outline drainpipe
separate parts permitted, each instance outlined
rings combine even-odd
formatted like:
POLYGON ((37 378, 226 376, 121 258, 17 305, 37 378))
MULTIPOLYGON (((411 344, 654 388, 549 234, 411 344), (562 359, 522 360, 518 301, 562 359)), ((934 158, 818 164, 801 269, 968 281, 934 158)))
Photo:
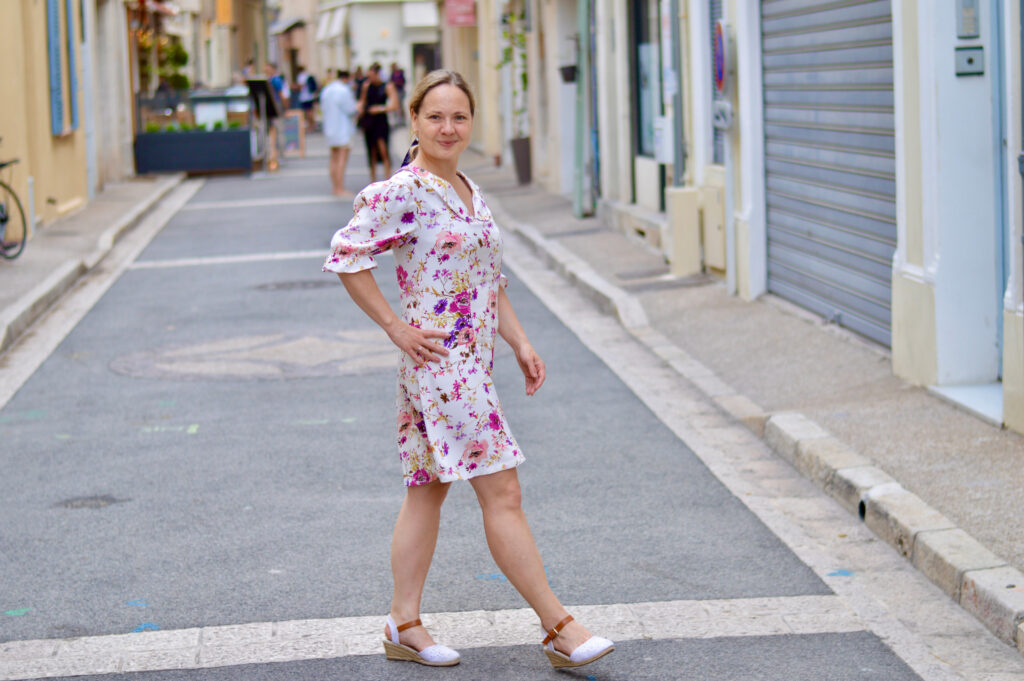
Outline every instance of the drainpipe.
POLYGON ((575 161, 574 180, 573 212, 577 219, 593 214, 592 199, 590 187, 587 145, 590 138, 589 130, 590 78, 590 0, 577 0, 576 81, 574 163, 575 161))
MULTIPOLYGON (((673 99, 673 133, 674 145, 673 184, 678 187, 683 185, 686 166, 686 153, 683 118, 684 114, 683 103, 683 96, 681 84, 677 82, 673 99)), ((679 22, 680 17, 679 0, 670 0, 672 65, 673 76, 679 81, 682 71, 682 64, 681 49, 682 45, 679 22)))

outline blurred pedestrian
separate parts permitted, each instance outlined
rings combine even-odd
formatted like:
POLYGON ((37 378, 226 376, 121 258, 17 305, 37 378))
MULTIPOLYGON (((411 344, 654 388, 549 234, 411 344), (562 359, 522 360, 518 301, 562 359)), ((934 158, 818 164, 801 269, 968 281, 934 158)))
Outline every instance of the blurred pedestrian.
POLYGON ((397 442, 407 490, 393 533, 391 556, 394 590, 383 643, 387 659, 411 661, 430 666, 451 666, 461 661, 458 652, 436 643, 419 619, 422 594, 438 537, 441 508, 452 481, 469 480, 481 507, 488 546, 501 571, 537 613, 544 633, 543 650, 554 668, 579 667, 613 652, 613 642, 591 634, 570 616, 549 587, 543 563, 522 508, 517 466, 525 460, 510 430, 491 380, 496 336, 510 343, 525 379, 526 395, 533 395, 545 382, 545 365, 529 341, 514 312, 501 273, 502 239, 478 187, 457 169, 460 156, 470 144, 475 110, 473 95, 463 78, 453 71, 434 71, 417 85, 410 99, 410 121, 418 140, 411 163, 385 181, 369 185, 357 196, 353 220, 335 234, 323 270, 337 273, 356 304, 383 329, 400 350, 397 442), (401 297, 401 317, 396 314, 379 289, 373 275, 374 255, 392 249, 401 297))
POLYGON ((346 70, 339 70, 337 79, 330 82, 321 92, 320 101, 323 123, 323 131, 330 149, 329 168, 333 194, 340 197, 349 197, 353 195, 344 188, 346 169, 351 140, 355 132, 355 117, 357 109, 357 102, 350 83, 350 73, 346 70))
POLYGON ((313 75, 307 71, 305 66, 301 65, 298 67, 299 73, 296 79, 296 83, 298 88, 298 101, 304 117, 307 130, 312 131, 315 125, 314 106, 317 97, 318 85, 313 75))
POLYGON ((380 74, 381 65, 375 62, 368 68, 368 77, 362 88, 359 104, 360 123, 364 133, 370 171, 371 183, 377 180, 376 165, 379 161, 383 164, 384 178, 391 177, 391 161, 389 149, 390 128, 388 114, 398 108, 397 97, 393 83, 382 81, 380 74))
POLYGON ((268 134, 267 157, 267 170, 276 171, 279 166, 279 143, 281 136, 279 132, 282 117, 288 106, 289 90, 284 77, 277 73, 276 63, 270 61, 263 67, 268 80, 270 93, 274 99, 275 107, 268 107, 268 134))
POLYGON ((361 65, 357 65, 352 75, 352 78, 354 85, 355 92, 358 99, 364 84, 367 78, 361 65))
POLYGON ((395 62, 390 63, 390 73, 389 80, 394 86, 396 92, 398 103, 397 111, 393 115, 393 121, 397 128, 404 125, 404 101, 406 85, 406 80, 404 70, 395 62))

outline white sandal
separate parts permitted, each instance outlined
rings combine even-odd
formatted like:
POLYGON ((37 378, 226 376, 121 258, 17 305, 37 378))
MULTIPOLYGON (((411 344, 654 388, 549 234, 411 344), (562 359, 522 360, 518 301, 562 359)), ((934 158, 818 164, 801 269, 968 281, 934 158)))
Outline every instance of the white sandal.
POLYGON ((592 636, 576 648, 568 656, 554 649, 554 639, 558 637, 562 629, 575 618, 568 614, 564 619, 547 632, 542 644, 549 660, 555 669, 579 667, 590 663, 614 651, 614 643, 607 639, 596 636, 592 636))
POLYGON ((421 620, 417 619, 397 626, 391 616, 387 615, 387 624, 390 640, 383 640, 386 658, 390 660, 411 661, 428 666, 453 666, 460 662, 460 654, 452 649, 442 645, 436 644, 419 651, 400 643, 399 638, 399 633, 415 626, 422 626, 421 620))

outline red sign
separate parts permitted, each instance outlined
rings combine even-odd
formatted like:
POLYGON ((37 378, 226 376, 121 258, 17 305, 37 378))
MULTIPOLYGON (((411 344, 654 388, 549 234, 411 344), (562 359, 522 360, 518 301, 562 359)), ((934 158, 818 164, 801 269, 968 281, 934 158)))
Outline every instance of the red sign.
POLYGON ((449 26, 456 27, 471 27, 476 25, 475 6, 475 0, 445 0, 446 19, 449 26))

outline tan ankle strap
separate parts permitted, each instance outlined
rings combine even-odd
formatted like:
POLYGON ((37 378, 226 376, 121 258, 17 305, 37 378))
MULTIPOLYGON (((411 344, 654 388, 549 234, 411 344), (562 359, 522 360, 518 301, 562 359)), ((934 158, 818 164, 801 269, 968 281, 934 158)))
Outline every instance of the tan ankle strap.
POLYGON ((572 615, 568 615, 563 619, 550 630, 547 632, 547 636, 543 639, 542 645, 546 645, 551 641, 557 638, 563 628, 574 619, 572 615))
POLYGON ((396 627, 397 632, 400 633, 408 629, 418 626, 422 626, 421 619, 418 618, 414 620, 403 624, 396 627))

